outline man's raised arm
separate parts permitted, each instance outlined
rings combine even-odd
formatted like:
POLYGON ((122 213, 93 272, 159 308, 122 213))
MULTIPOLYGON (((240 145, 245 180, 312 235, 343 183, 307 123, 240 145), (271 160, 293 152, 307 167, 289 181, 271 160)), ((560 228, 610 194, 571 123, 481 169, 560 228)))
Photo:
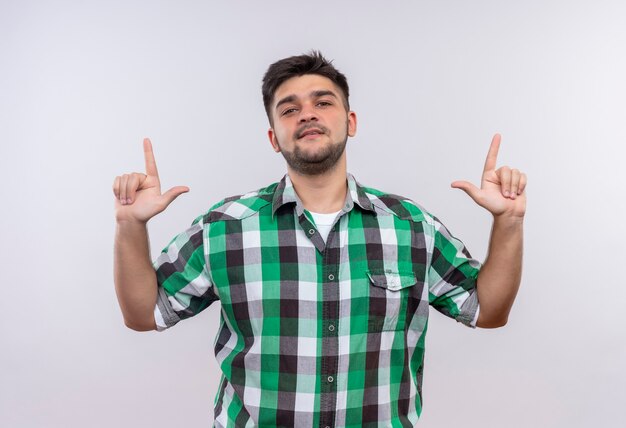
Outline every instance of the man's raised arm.
POLYGON ((494 216, 487 259, 480 271, 477 281, 477 290, 480 309, 477 326, 487 328, 501 327, 506 324, 521 281, 523 242, 523 223, 526 207, 526 175, 517 170, 505 166, 496 170, 496 162, 501 139, 498 133, 493 138, 485 163, 480 189, 467 181, 454 181, 452 187, 464 190, 476 203, 489 211, 494 216))
POLYGON ((116 229, 114 251, 114 278, 116 293, 126 326, 134 330, 140 331, 155 330, 156 326, 153 313, 157 297, 157 277, 151 261, 147 225, 148 220, 166 209, 169 204, 181 194, 189 191, 188 187, 180 186, 174 187, 162 194, 155 160, 150 140, 146 138, 143 143, 145 159, 145 174, 141 173, 124 174, 115 178, 114 183, 116 229))

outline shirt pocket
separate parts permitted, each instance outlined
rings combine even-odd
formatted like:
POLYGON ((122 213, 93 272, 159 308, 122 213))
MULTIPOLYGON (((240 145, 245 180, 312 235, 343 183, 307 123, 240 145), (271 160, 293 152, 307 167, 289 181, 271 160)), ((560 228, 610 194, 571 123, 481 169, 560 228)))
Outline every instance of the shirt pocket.
POLYGON ((369 293, 369 305, 368 332, 375 332, 401 330, 405 329, 408 313, 417 306, 409 303, 412 299, 417 299, 418 303, 424 283, 420 283, 412 271, 402 272, 387 270, 366 272, 370 282, 369 293))

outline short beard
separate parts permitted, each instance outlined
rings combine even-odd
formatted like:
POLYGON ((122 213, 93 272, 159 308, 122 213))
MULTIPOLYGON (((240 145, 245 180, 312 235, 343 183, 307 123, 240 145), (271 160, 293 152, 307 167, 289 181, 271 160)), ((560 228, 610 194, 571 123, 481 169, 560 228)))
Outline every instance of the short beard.
POLYGON ((345 150, 348 138, 347 131, 347 122, 346 124, 346 133, 344 139, 337 143, 331 144, 322 151, 318 152, 313 155, 309 155, 302 150, 300 146, 296 145, 293 152, 289 152, 281 150, 282 155, 291 169, 296 172, 302 175, 307 175, 314 176, 323 174, 333 169, 336 165, 345 150))

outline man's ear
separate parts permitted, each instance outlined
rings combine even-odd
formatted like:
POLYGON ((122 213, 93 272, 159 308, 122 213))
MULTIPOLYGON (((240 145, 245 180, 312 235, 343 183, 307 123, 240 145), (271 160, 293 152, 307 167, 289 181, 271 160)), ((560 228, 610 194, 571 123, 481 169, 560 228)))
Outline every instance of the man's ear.
POLYGON ((268 131, 268 137, 273 149, 277 154, 281 151, 276 138, 273 128, 269 128, 268 131))
POLYGON ((348 115, 348 136, 353 137, 356 135, 357 127, 357 117, 355 112, 349 110, 348 115))

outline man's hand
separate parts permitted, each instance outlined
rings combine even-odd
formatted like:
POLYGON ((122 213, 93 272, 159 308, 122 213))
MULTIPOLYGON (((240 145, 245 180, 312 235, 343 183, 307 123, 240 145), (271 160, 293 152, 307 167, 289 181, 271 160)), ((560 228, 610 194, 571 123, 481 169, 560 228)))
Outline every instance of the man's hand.
POLYGON ((143 142, 145 161, 145 174, 141 173, 124 174, 115 178, 113 186, 113 190, 115 197, 115 213, 117 221, 131 221, 145 223, 151 218, 163 211, 170 203, 180 195, 189 191, 189 187, 181 186, 173 187, 161 195, 161 190, 159 178, 151 143, 147 137, 143 142))
POLYGON ((518 170, 503 166, 496 170, 496 162, 501 139, 500 134, 494 134, 485 163, 480 188, 466 181, 454 181, 450 186, 463 190, 479 205, 491 212, 495 218, 501 216, 522 219, 525 213, 526 205, 526 196, 525 189, 527 181, 526 175, 518 170))
POLYGON ((501 327, 506 324, 521 281, 523 242, 523 219, 526 208, 526 175, 517 170, 505 166, 496 170, 496 163, 501 137, 497 133, 493 138, 485 163, 480 188, 466 181, 455 181, 450 186, 463 190, 479 205, 491 212, 494 217, 489 245, 488 255, 477 278, 477 290, 480 309, 477 326, 487 328, 501 327))

